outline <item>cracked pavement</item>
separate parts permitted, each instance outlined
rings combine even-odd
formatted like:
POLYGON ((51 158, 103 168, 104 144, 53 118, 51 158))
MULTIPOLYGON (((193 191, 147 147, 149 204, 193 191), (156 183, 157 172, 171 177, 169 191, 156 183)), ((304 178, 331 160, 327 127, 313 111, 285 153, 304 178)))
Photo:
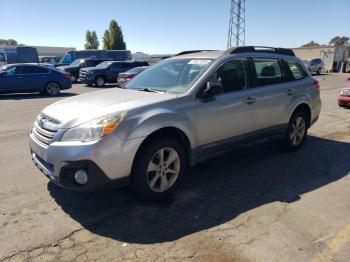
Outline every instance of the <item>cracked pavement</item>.
POLYGON ((227 154, 213 159, 190 169, 184 184, 171 200, 160 203, 152 203, 141 200, 127 188, 113 189, 91 193, 83 193, 64 190, 50 183, 31 162, 28 146, 28 136, 33 120, 43 107, 65 97, 97 90, 77 84, 58 98, 43 98, 33 94, 25 95, 0 95, 0 143, 2 151, 0 158, 0 262, 7 261, 350 261, 350 161, 350 110, 339 108, 336 100, 339 89, 347 83, 345 75, 324 75, 315 77, 320 81, 323 107, 320 119, 309 131, 309 135, 303 148, 296 153, 285 153, 275 140, 267 140, 238 148, 227 154))

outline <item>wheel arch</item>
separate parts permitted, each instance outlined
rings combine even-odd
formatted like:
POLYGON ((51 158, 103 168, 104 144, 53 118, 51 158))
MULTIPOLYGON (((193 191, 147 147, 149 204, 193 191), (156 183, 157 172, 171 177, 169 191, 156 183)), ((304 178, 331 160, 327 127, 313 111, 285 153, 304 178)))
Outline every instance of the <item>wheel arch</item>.
POLYGON ((290 117, 291 118, 295 113, 299 112, 303 112, 307 115, 308 119, 307 123, 307 127, 308 129, 311 125, 311 107, 306 103, 301 103, 297 105, 296 105, 290 117))

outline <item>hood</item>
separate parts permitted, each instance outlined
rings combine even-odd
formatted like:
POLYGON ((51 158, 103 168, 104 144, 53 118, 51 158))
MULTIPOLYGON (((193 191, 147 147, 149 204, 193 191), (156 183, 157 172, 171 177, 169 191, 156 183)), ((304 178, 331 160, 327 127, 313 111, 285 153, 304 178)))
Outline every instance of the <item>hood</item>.
POLYGON ((174 94, 168 94, 148 92, 133 90, 114 88, 99 91, 95 91, 59 101, 45 108, 42 113, 61 122, 62 124, 62 128, 68 128, 87 122, 91 120, 105 115, 122 111, 126 111, 153 103, 167 100, 173 98, 174 94))

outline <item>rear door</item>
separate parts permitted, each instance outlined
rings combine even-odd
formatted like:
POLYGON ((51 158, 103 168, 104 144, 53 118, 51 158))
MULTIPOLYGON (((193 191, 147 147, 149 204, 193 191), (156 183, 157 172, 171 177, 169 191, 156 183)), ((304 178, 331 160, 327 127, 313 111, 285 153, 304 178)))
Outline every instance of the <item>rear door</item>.
POLYGON ((119 73, 124 72, 123 70, 124 66, 125 63, 117 62, 118 63, 113 63, 109 66, 108 70, 108 74, 107 77, 109 82, 117 82, 117 80, 119 73))
POLYGON ((29 91, 42 90, 46 87, 45 86, 49 81, 49 70, 46 68, 40 66, 30 65, 25 65, 27 66, 23 66, 23 79, 25 83, 22 87, 23 91, 29 91))
POLYGON ((287 108, 291 99, 294 94, 294 90, 292 89, 282 63, 283 62, 276 58, 263 58, 258 57, 250 59, 252 83, 252 96, 256 101, 256 106, 255 110, 257 130, 262 131, 277 131, 284 128, 284 124, 288 122, 288 112, 287 108))

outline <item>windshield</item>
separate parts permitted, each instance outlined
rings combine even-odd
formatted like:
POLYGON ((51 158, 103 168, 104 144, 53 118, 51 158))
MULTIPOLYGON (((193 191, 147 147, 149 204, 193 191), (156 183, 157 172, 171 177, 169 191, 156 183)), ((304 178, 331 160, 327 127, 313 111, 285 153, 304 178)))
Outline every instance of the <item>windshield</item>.
POLYGON ((111 64, 113 63, 109 61, 104 61, 106 62, 103 62, 97 65, 96 68, 103 68, 101 69, 106 68, 111 64))
POLYGON ((155 65, 144 72, 137 77, 126 85, 126 88, 131 89, 153 89, 165 92, 176 93, 184 93, 190 88, 192 83, 208 68, 212 61, 208 59, 172 59, 170 60, 166 60, 155 65))

